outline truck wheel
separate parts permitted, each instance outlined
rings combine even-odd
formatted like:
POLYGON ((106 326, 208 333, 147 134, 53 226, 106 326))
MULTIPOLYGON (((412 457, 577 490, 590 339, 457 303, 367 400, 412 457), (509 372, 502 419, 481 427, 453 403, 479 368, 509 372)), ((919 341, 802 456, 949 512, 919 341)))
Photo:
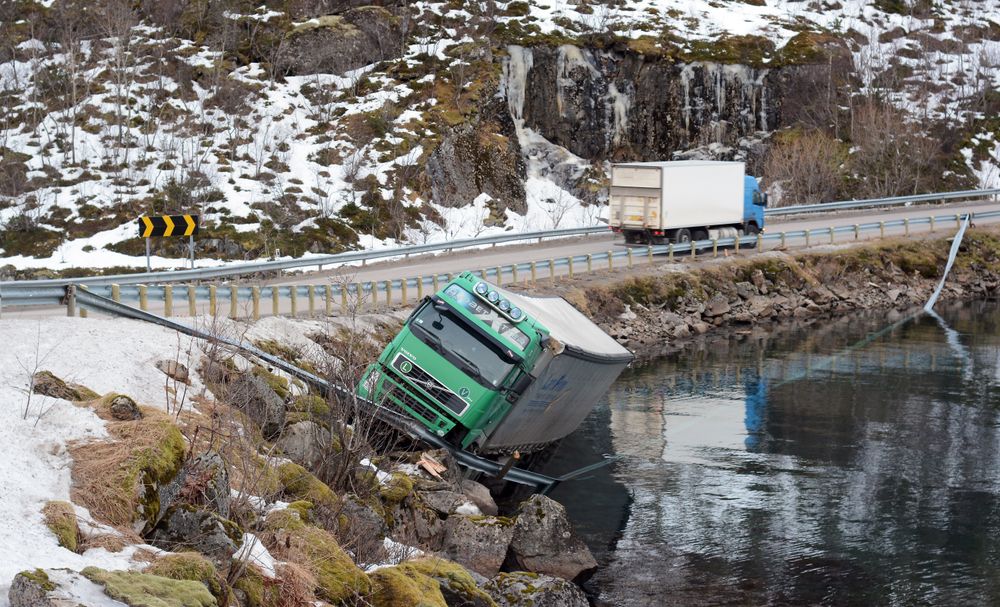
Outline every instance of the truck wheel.
POLYGON ((635 244, 638 239, 638 234, 634 232, 630 231, 626 231, 624 234, 624 239, 626 244, 635 244))
POLYGON ((708 240, 709 236, 707 230, 700 229, 693 232, 693 240, 699 241, 708 240))
POLYGON ((749 223, 746 227, 746 234, 753 236, 757 235, 760 231, 759 227, 754 223, 749 223))
POLYGON ((687 228, 677 229, 674 239, 677 244, 686 243, 691 242, 691 233, 687 228))

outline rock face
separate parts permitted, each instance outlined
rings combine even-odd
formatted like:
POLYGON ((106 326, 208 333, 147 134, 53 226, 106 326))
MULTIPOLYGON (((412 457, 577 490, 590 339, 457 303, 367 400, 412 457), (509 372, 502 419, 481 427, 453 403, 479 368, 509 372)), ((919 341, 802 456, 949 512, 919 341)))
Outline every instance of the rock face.
POLYGON ((354 494, 348 494, 343 497, 338 515, 339 525, 337 536, 341 542, 341 546, 350 551, 355 555, 357 561, 369 563, 378 562, 379 558, 384 552, 383 538, 390 534, 386 520, 354 494))
POLYGON ((589 603, 584 593, 575 585, 560 578, 523 572, 500 573, 483 588, 493 597, 499 607, 518 607, 529 604, 533 607, 588 607, 589 603))
POLYGON ((235 378, 228 387, 227 396, 231 403, 246 414, 261 427, 261 431, 265 437, 271 439, 279 434, 284 424, 286 413, 285 404, 273 389, 261 378, 249 373, 244 373, 235 378))
POLYGON ((520 505, 510 545, 510 569, 525 570, 559 577, 569 580, 582 578, 596 569, 597 563, 588 548, 576 535, 562 505, 544 496, 534 495, 520 505))
POLYGON ((452 560, 481 575, 491 577, 498 573, 503 563, 514 532, 514 523, 509 519, 499 517, 452 515, 445 521, 442 551, 452 560))
POLYGON ((285 72, 295 75, 305 75, 319 73, 332 73, 339 74, 373 63, 398 57, 402 54, 403 30, 403 20, 382 7, 364 6, 350 9, 339 15, 328 15, 312 19, 294 28, 278 52, 278 61, 285 72))
POLYGON ((230 517, 231 495, 228 471, 224 461, 216 452, 202 454, 186 462, 172 482, 160 492, 161 507, 165 509, 178 504, 203 507, 225 518, 230 517))
POLYGON ((308 469, 314 469, 318 467, 326 456, 328 456, 332 438, 330 431, 311 421, 301 421, 286 427, 282 432, 280 438, 276 441, 276 445, 286 457, 308 469))

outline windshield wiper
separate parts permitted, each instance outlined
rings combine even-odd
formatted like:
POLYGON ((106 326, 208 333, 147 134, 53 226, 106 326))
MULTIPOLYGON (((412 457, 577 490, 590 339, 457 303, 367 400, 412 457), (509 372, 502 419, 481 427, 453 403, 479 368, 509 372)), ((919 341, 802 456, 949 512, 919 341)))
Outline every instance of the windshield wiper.
POLYGON ((419 324, 413 324, 410 328, 415 328, 419 329, 419 332, 427 339, 422 341, 434 350, 442 354, 445 352, 440 338, 419 324))
POLYGON ((476 378, 488 381, 483 376, 478 366, 472 361, 467 358, 457 351, 450 352, 463 363, 464 371, 472 375, 476 378))

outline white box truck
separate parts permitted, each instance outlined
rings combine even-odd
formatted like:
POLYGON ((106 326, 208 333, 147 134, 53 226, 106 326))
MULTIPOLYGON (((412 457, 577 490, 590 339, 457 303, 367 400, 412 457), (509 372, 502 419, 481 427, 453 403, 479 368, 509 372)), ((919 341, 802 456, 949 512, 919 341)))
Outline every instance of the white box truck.
POLYGON ((613 164, 611 169, 610 204, 610 226, 614 231, 623 233, 626 243, 664 244, 668 242, 680 243, 758 233, 764 229, 764 208, 767 203, 766 194, 762 193, 757 178, 745 175, 743 162, 705 161, 663 161, 613 164))

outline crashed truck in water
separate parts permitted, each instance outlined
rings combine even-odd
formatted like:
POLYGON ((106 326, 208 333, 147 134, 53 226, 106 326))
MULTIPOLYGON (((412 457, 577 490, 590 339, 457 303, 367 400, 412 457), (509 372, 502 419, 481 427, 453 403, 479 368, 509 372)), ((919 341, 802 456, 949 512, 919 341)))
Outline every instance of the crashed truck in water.
POLYGON ((357 387, 358 395, 406 413, 457 447, 487 454, 536 451, 562 438, 576 429, 634 356, 561 297, 530 297, 509 292, 465 271, 432 296, 421 301, 375 363, 369 366, 357 387))

